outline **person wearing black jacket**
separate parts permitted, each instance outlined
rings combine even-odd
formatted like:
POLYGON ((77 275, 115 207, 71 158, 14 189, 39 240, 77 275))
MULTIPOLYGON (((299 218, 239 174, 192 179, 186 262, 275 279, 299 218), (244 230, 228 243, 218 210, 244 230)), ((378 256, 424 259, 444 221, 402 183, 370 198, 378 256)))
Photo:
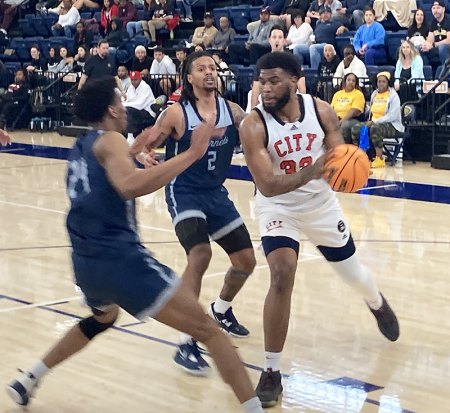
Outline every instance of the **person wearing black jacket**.
POLYGON ((45 73, 48 69, 48 65, 45 58, 41 56, 40 48, 36 45, 33 45, 30 50, 31 60, 30 64, 26 68, 26 69, 30 84, 30 88, 33 89, 39 86, 40 80, 44 76, 42 76, 44 71, 45 73))
POLYGON ((18 69, 15 74, 15 78, 14 83, 10 84, 6 93, 1 97, 0 104, 0 129, 2 129, 13 121, 18 112, 30 99, 28 83, 27 82, 26 70, 22 69, 18 69))
POLYGON ((88 30, 86 30, 85 25, 85 23, 81 20, 77 23, 76 27, 76 31, 74 37, 74 44, 72 53, 75 55, 78 51, 79 46, 84 46, 88 51, 91 46, 93 41, 93 35, 92 31, 88 30))

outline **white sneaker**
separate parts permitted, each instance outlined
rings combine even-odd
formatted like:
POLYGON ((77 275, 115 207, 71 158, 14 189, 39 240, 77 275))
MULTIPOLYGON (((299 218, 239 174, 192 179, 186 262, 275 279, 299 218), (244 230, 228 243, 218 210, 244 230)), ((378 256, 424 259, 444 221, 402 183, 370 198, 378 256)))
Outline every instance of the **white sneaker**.
POLYGON ((193 22, 193 21, 192 17, 186 17, 180 20, 183 22, 193 22))
POLYGON ((32 374, 28 372, 27 373, 20 371, 20 376, 6 387, 7 394, 11 397, 13 401, 22 406, 27 406, 34 390, 37 386, 38 382, 36 378, 32 374))

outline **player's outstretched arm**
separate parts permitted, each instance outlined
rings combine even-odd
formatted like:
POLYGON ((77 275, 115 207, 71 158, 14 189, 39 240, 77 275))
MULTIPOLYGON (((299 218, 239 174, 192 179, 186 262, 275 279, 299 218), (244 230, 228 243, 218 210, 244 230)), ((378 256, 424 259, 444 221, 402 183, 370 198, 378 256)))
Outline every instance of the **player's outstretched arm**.
POLYGON ((177 103, 167 108, 161 113, 153 126, 142 131, 136 138, 130 148, 130 153, 133 157, 149 148, 158 148, 172 133, 176 124, 178 116, 182 116, 181 109, 177 103))
POLYGON ((0 130, 0 144, 3 145, 10 145, 11 143, 11 138, 9 134, 5 131, 1 129, 0 130))
POLYGON ((274 175, 272 167, 272 161, 267 150, 265 145, 267 137, 263 123, 258 114, 254 110, 242 121, 240 129, 240 136, 247 165, 253 177, 255 183, 259 191, 266 197, 272 197, 290 192, 304 185, 312 180, 321 178, 324 170, 324 164, 327 159, 328 154, 321 156, 313 165, 304 167, 299 171, 295 173, 282 175, 274 175))
POLYGON ((116 132, 108 132, 101 136, 94 144, 94 152, 101 165, 104 167, 109 180, 118 193, 125 199, 132 199, 155 191, 168 183, 192 164, 203 156, 208 147, 210 138, 217 135, 213 125, 202 123, 194 131, 191 138, 191 145, 189 149, 161 164, 149 169, 142 170, 136 169, 131 157, 130 157, 128 144, 122 135, 116 132))
POLYGON ((315 100, 317 107, 320 122, 325 133, 325 140, 324 140, 326 149, 331 149, 341 144, 345 144, 340 127, 339 120, 334 110, 331 105, 326 102, 316 98, 315 100))

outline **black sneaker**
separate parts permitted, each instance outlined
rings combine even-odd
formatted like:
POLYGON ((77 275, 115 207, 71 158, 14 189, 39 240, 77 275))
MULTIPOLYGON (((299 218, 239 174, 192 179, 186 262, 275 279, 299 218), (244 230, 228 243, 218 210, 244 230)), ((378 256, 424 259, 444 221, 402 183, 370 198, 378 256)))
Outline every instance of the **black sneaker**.
POLYGON ((22 406, 27 406, 38 383, 36 379, 32 374, 28 372, 26 373, 19 370, 20 376, 6 387, 7 394, 18 404, 22 406))
POLYGON ((380 293, 382 300, 382 305, 379 310, 374 310, 369 307, 370 310, 375 317, 377 321, 379 329, 384 336, 391 341, 396 341, 400 334, 398 321, 395 314, 382 294, 380 293))
POLYGON ((223 314, 219 313, 214 310, 214 302, 210 306, 208 313, 210 317, 216 320, 220 327, 229 334, 238 338, 247 337, 249 334, 249 330, 239 323, 234 315, 231 307, 223 314))
POLYGON ((260 400, 263 408, 273 407, 277 404, 279 395, 283 392, 283 387, 281 383, 281 376, 280 371, 273 372, 269 369, 268 371, 263 371, 260 378, 259 382, 256 388, 256 395, 260 400))

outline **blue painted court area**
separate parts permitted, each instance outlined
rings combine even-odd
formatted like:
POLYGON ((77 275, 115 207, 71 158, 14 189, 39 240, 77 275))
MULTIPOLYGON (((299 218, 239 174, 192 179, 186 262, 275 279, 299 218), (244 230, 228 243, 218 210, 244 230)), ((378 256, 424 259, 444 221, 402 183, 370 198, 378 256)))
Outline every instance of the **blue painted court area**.
MULTIPOLYGON (((334 386, 340 389, 344 388, 361 390, 368 394, 371 392, 382 390, 383 387, 345 376, 319 383, 334 386)), ((178 344, 173 342, 128 329, 128 327, 144 323, 141 322, 120 326, 112 326, 113 329, 119 332, 155 342, 173 347, 177 347, 178 344)), ((46 305, 35 307, 38 309, 55 313, 79 320, 83 318, 81 316, 68 312, 60 310, 53 307, 65 302, 59 302, 61 303, 56 303, 51 306, 46 305)), ((33 303, 22 299, 6 295, 0 294, 0 298, 24 305, 32 305, 33 303)), ((389 413, 416 413, 412 411, 400 408, 394 408, 389 410, 389 413)), ((245 367, 262 372, 262 367, 246 363, 244 363, 245 367)), ((373 405, 380 406, 380 402, 366 397, 364 402, 373 405)), ((295 375, 291 376, 284 373, 283 377, 288 380, 291 379, 295 380, 295 375)), ((208 353, 204 352, 204 354, 209 355, 208 353)))
MULTIPOLYGON (((358 192, 362 194, 413 200, 426 202, 450 204, 450 187, 436 185, 412 183, 406 182, 369 179, 367 186, 358 192)), ((26 144, 14 143, 6 147, 0 147, 0 153, 5 153, 55 159, 67 160, 70 149, 65 148, 26 144)), ((228 178, 237 180, 252 181, 251 174, 246 166, 231 165, 228 174, 228 178)))

